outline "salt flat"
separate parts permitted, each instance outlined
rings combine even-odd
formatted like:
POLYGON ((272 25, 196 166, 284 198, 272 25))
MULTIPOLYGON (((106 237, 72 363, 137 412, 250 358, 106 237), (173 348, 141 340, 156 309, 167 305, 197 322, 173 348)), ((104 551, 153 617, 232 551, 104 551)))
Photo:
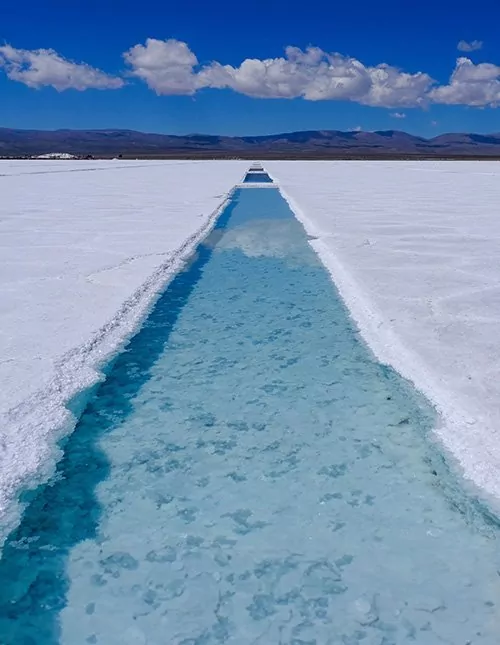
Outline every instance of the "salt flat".
POLYGON ((489 493, 500 496, 500 342, 498 333, 500 314, 500 162, 268 162, 266 167, 280 183, 296 213, 315 240, 311 242, 329 269, 364 337, 380 360, 392 365, 429 397, 441 414, 442 424, 436 431, 446 446, 459 461, 467 476, 489 493))
POLYGON ((0 380, 2 384, 0 391, 0 523, 4 529, 0 540, 18 516, 12 502, 17 488, 28 480, 35 483, 49 474, 55 463, 55 441, 73 426, 74 421, 64 404, 83 388, 91 386, 100 377, 96 369, 133 332, 157 292, 180 266, 213 221, 213 215, 233 185, 240 181, 247 164, 243 162, 21 161, 0 161, 0 380))

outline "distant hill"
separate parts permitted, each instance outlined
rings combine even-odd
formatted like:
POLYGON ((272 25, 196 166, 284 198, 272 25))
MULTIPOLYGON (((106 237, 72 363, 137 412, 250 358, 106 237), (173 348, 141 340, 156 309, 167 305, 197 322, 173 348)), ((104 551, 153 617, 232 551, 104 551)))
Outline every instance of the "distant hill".
POLYGON ((500 157, 500 134, 483 135, 471 134, 447 134, 428 139, 393 130, 371 132, 343 131, 306 131, 260 136, 229 137, 196 134, 180 136, 146 133, 128 130, 61 130, 49 131, 0 128, 0 156, 26 156, 53 153, 66 153, 82 156, 88 155, 110 157, 121 155, 125 157, 211 157, 299 157, 324 158, 347 157, 398 157, 411 156, 448 157, 459 156, 482 157, 500 157))

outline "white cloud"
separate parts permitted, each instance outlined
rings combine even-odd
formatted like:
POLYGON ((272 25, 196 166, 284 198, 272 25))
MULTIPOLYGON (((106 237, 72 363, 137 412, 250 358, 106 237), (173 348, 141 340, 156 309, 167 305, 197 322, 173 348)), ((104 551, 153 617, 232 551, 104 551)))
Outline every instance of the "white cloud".
MULTIPOLYGON (((384 63, 374 66, 367 66, 355 58, 336 53, 329 53, 317 47, 309 47, 305 50, 295 47, 287 47, 283 56, 264 59, 247 58, 239 66, 227 65, 214 61, 202 65, 186 43, 174 39, 164 40, 150 38, 143 44, 137 44, 123 54, 129 75, 140 79, 159 95, 192 95, 204 88, 229 89, 254 98, 301 98, 308 101, 339 100, 355 102, 364 105, 399 109, 392 114, 393 118, 405 118, 401 108, 425 106, 431 102, 482 107, 500 105, 500 67, 490 63, 475 64, 468 58, 460 57, 448 83, 439 87, 426 72, 409 73, 384 63)), ((70 61, 51 49, 26 50, 4 45, 0 47, 0 64, 9 78, 34 88, 51 86, 60 91, 68 89, 117 89, 125 84, 123 78, 112 76, 87 64, 70 61)), ((477 49, 482 44, 478 41, 461 42, 459 46, 477 49)))
POLYGON ((287 47, 285 57, 269 59, 246 59, 237 67, 213 63, 199 72, 204 85, 210 87, 229 88, 246 95, 258 98, 296 98, 301 97, 311 101, 322 100, 352 100, 361 99, 370 89, 371 81, 366 69, 358 60, 335 54, 330 55, 317 48, 309 48, 304 51, 294 47, 287 47))
POLYGON ((483 41, 476 40, 470 41, 461 40, 458 44, 457 47, 458 50, 464 52, 471 52, 476 51, 482 49, 483 45, 483 41))
POLYGON ((390 114, 391 117, 397 119, 405 119, 407 114, 399 112, 395 112, 390 114))
POLYGON ((246 95, 261 98, 303 98, 310 101, 327 100, 347 100, 374 106, 394 107, 409 105, 419 105, 425 101, 425 94, 433 82, 427 74, 408 74, 388 65, 380 65, 376 67, 366 67, 357 59, 339 54, 329 54, 318 48, 311 47, 304 51, 294 47, 287 47, 284 57, 263 60, 247 59, 238 67, 213 63, 198 73, 204 87, 229 88, 246 95))
POLYGON ((465 57, 461 57, 457 61, 456 66, 448 85, 438 87, 431 91, 430 98, 436 103, 452 105, 465 105, 477 107, 495 107, 500 105, 500 67, 489 63, 474 64, 471 60, 465 57))
POLYGON ((426 104, 428 92, 435 82, 428 74, 420 72, 411 75, 385 64, 375 67, 369 68, 372 83, 369 92, 360 102, 367 105, 383 107, 405 107, 422 106, 426 104))
POLYGON ((264 59, 245 59, 239 66, 225 65, 215 61, 199 67, 197 59, 186 43, 174 40, 148 39, 145 45, 135 45, 123 55, 131 69, 131 73, 145 81, 149 87, 159 94, 193 94, 201 88, 228 88, 245 95, 257 98, 303 98, 310 101, 327 100, 347 100, 375 106, 391 107, 419 105, 425 103, 427 92, 433 83, 431 77, 424 73, 409 74, 384 64, 369 68, 356 59, 336 53, 328 53, 316 47, 310 47, 305 50, 295 47, 287 47, 283 57, 264 59))
POLYGON ((43 49, 33 50, 17 49, 9 45, 2 45, 0 49, 0 68, 3 68, 10 79, 20 82, 32 88, 39 88, 50 85, 59 91, 74 89, 82 91, 88 89, 117 89, 124 85, 123 79, 109 75, 84 63, 76 63, 64 58, 52 49, 43 49))
POLYGON ((195 72, 195 68, 198 64, 197 58, 191 51, 186 43, 171 39, 164 41, 148 38, 145 45, 136 45, 123 54, 124 59, 131 68, 131 74, 141 79, 153 90, 159 95, 192 95, 201 87, 199 75, 195 72))

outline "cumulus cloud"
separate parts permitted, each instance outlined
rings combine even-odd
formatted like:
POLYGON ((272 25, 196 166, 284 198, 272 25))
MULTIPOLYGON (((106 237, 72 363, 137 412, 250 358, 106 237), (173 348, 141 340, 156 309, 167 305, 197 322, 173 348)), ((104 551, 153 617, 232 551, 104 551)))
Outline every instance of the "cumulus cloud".
POLYGON ((390 114, 391 117, 397 119, 405 119, 407 114, 399 112, 395 112, 390 114))
POLYGON ((303 98, 310 101, 329 100, 347 100, 375 106, 392 107, 424 104, 426 93, 433 83, 430 76, 421 72, 410 74, 385 64, 374 67, 367 67, 357 59, 336 53, 328 53, 316 47, 310 47, 305 50, 295 47, 287 47, 283 57, 264 59, 245 59, 239 66, 225 65, 215 61, 201 67, 196 57, 186 43, 175 40, 148 39, 144 45, 135 45, 123 55, 131 70, 131 74, 142 79, 158 94, 193 94, 201 88, 231 89, 239 93, 256 98, 303 98))
POLYGON ((126 63, 131 67, 131 74, 141 79, 153 90, 159 95, 193 95, 201 86, 199 76, 194 69, 198 64, 195 54, 191 51, 186 43, 172 39, 165 41, 149 38, 144 45, 138 44, 123 54, 126 63))
POLYGON ((2 45, 0 49, 0 68, 3 68, 10 79, 20 82, 32 88, 40 88, 48 85, 59 91, 74 89, 82 91, 88 89, 117 89, 124 85, 123 79, 109 75, 84 63, 76 63, 64 58, 52 49, 43 49, 33 50, 17 49, 9 45, 2 45))
POLYGON ((470 41, 460 40, 457 46, 457 50, 464 52, 471 52, 476 51, 482 49, 483 45, 483 41, 477 40, 470 41))
POLYGON ((422 106, 426 104, 428 92, 435 82, 428 74, 420 72, 413 74, 406 73, 388 65, 383 64, 376 67, 368 68, 372 82, 369 92, 360 102, 367 105, 383 107, 401 107, 422 106))
POLYGON ((287 47, 284 57, 260 60, 256 59, 246 59, 237 67, 213 63, 200 71, 199 76, 204 86, 210 87, 229 88, 240 93, 257 98, 303 98, 314 101, 321 100, 359 100, 369 92, 371 81, 365 67, 358 60, 336 54, 330 55, 317 48, 311 47, 304 51, 294 47, 287 47))
POLYGON ((500 105, 500 66, 489 63, 474 64, 469 58, 462 57, 457 60, 456 66, 448 85, 437 87, 431 91, 430 98, 436 103, 452 105, 465 105, 477 107, 495 107, 500 105))

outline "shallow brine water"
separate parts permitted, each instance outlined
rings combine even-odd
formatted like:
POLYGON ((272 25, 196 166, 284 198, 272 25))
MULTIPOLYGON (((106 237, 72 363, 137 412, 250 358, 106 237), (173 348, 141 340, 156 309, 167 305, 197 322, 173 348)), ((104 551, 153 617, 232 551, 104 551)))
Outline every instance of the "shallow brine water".
POLYGON ((68 441, 54 482, 36 491, 18 530, 11 536, 0 564, 0 643, 7 645, 214 645, 301 645, 498 644, 500 637, 497 525, 461 492, 426 436, 434 421, 433 413, 395 373, 377 363, 360 340, 328 276, 307 242, 307 236, 276 189, 241 189, 189 266, 173 281, 136 337, 117 360, 68 441))

